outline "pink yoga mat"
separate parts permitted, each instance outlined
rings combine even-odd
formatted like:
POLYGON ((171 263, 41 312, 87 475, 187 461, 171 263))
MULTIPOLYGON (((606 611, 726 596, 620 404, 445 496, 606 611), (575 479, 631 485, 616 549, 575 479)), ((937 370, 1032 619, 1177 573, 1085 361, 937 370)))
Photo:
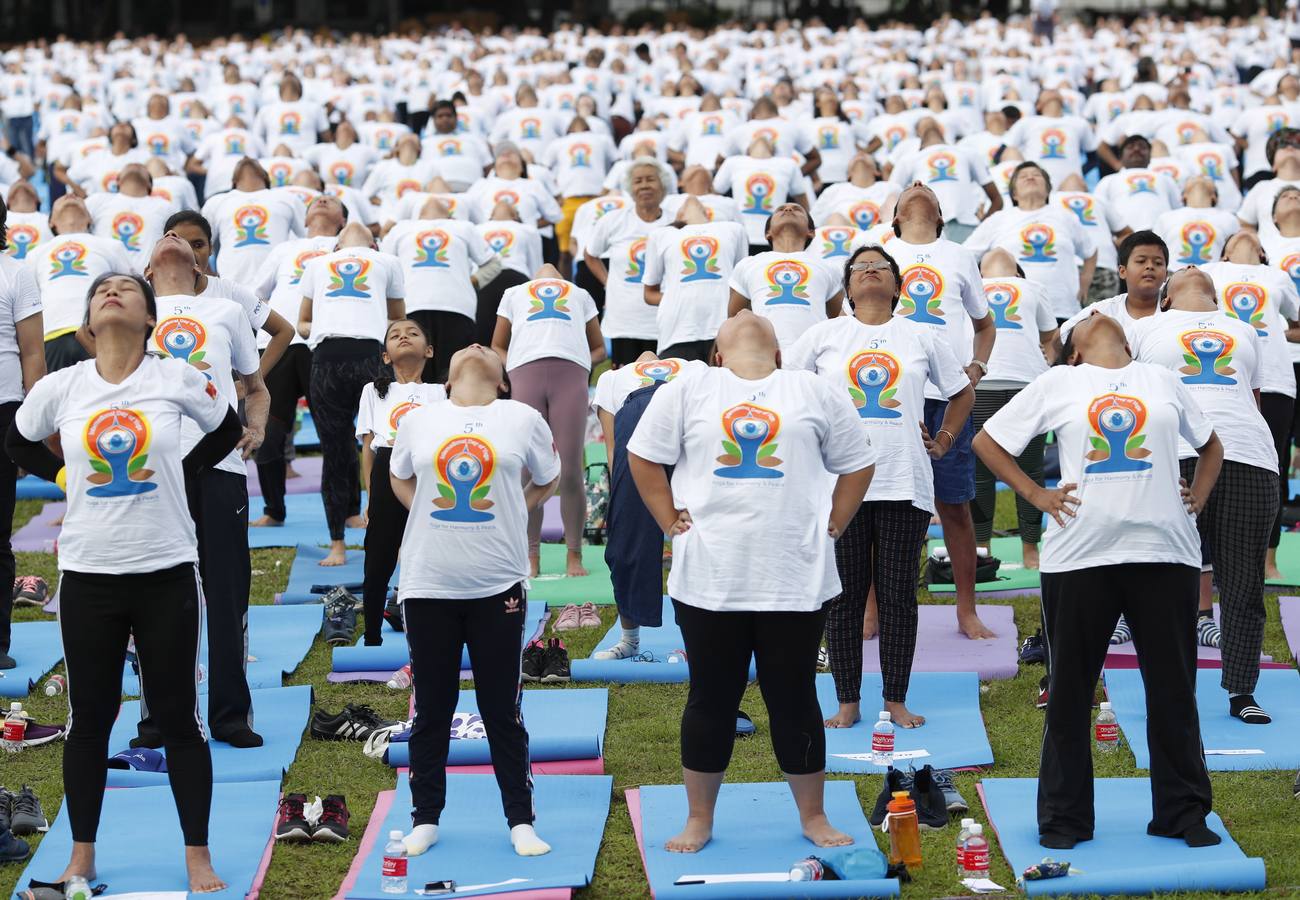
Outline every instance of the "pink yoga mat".
POLYGON ((262 886, 271 862, 272 854, 275 843, 274 830, 274 823, 271 837, 269 838, 250 889, 246 896, 245 900, 258 900, 262 886))
MULTIPOLYGON (((1129 669, 1138 669, 1136 655, 1137 651, 1133 641, 1112 646, 1108 649, 1106 666, 1110 668, 1129 669)), ((1197 645, 1197 667, 1205 669, 1222 669, 1222 655, 1219 649, 1197 645)), ((1270 655, 1261 655, 1261 668, 1290 668, 1286 665, 1275 663, 1270 655)), ((1213 608, 1216 621, 1221 621, 1220 604, 1214 603, 1213 608)))
MULTIPOLYGON (((534 775, 605 775, 603 756, 594 759, 572 760, 563 760, 547 762, 531 762, 531 770, 534 775)), ((447 774, 493 774, 494 770, 490 764, 482 765, 456 766, 447 766, 447 774)))
MULTIPOLYGON (((642 822, 638 787, 625 790, 624 797, 632 825, 636 842, 644 870, 649 871, 645 855, 644 840, 642 830, 642 822)), ((650 893, 654 895, 653 886, 650 893)))
POLYGON ((1279 597, 1279 603, 1283 630, 1293 658, 1300 659, 1300 597, 1290 596, 1279 597))
MULTIPOLYGON (((286 494, 302 494, 319 493, 321 488, 322 456, 306 457, 300 456, 292 462, 293 469, 298 472, 300 477, 286 479, 286 494)), ((249 460, 246 464, 248 486, 249 496, 262 496, 256 464, 249 460)))
MULTIPOLYGON (((914 672, 977 672, 981 680, 1006 679, 1014 677, 1018 671, 1017 634, 1012 606, 980 604, 976 608, 981 619, 997 636, 990 640, 969 640, 957 630, 956 607, 952 605, 920 605, 919 610, 919 632, 913 667, 914 672)), ((879 673, 879 642, 877 638, 864 643, 864 672, 879 673)))

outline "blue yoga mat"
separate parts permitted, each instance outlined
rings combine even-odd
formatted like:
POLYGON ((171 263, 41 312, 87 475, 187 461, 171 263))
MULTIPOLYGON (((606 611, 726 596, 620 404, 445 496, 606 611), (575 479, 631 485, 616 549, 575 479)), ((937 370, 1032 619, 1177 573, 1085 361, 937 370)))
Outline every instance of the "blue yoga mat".
MULTIPOLYGON (((321 495, 314 494, 288 494, 285 499, 287 520, 284 525, 273 527, 257 527, 249 529, 249 548, 293 547, 301 544, 317 546, 329 546, 330 540, 321 495)), ((344 541, 350 546, 359 546, 364 543, 365 529, 345 529, 344 541)), ((250 520, 261 517, 264 512, 264 498, 250 496, 249 507, 250 520)), ((366 500, 363 492, 361 506, 365 508, 366 500)))
MULTIPOLYGON (((318 564, 328 553, 328 548, 301 544, 296 547, 295 557, 291 566, 287 586, 276 602, 283 604, 317 603, 333 586, 343 586, 359 598, 363 593, 365 552, 358 550, 347 550, 345 565, 336 567, 323 567, 318 564)), ((397 586, 397 570, 390 580, 390 587, 397 586)))
POLYGON ((1013 871, 1018 873, 1047 856, 1067 859, 1081 873, 1058 879, 1024 882, 1028 896, 1057 896, 1070 894, 1131 895, 1179 891, 1228 892, 1262 890, 1265 886, 1265 867, 1262 859, 1245 857, 1216 813, 1207 817, 1206 825, 1224 839, 1221 845, 1191 849, 1180 839, 1149 836, 1145 831, 1151 816, 1150 781, 1144 778, 1108 778, 1095 780, 1096 829, 1094 838, 1068 851, 1052 851, 1039 845, 1036 807, 1037 779, 985 779, 981 783, 984 803, 1003 852, 1013 871))
MULTIPOLYGON (((256 730, 264 739, 264 746, 257 748, 237 749, 215 740, 210 743, 215 782, 238 782, 279 781, 294 760, 311 712, 312 690, 309 684, 251 691, 256 730)), ((128 748, 130 739, 136 736, 139 717, 139 701, 124 702, 110 735, 109 756, 128 748)), ((167 773, 108 769, 109 787, 133 787, 168 784, 167 773)))
MULTIPOLYGON (((980 710, 979 683, 976 673, 913 672, 906 701, 908 708, 926 717, 925 725, 917 729, 895 728, 895 752, 926 751, 928 755, 895 762, 897 767, 905 769, 912 763, 917 769, 927 764, 939 769, 992 765, 993 756, 980 710)), ((864 672, 862 686, 862 720, 851 728, 826 729, 826 768, 828 772, 881 774, 884 770, 870 762, 872 730, 877 716, 882 686, 881 675, 864 672), (864 755, 867 759, 848 759, 841 755, 864 755)), ((833 677, 829 674, 817 675, 817 692, 823 715, 828 718, 838 710, 833 677)))
MULTIPOLYGON (((136 892, 186 892, 189 884, 184 861, 183 840, 170 788, 165 785, 134 790, 108 790, 105 795, 96 849, 97 883, 107 884, 112 895, 136 892)), ((221 892, 200 896, 218 898, 243 898, 251 888, 275 822, 280 786, 278 777, 275 781, 214 785, 209 837, 214 868, 230 887, 221 892)), ((17 882, 23 889, 31 878, 52 882, 64 870, 72 849, 71 830, 65 804, 17 882)))
POLYGON ((16 500, 30 499, 63 500, 65 496, 64 492, 55 484, 33 475, 26 475, 16 481, 15 488, 16 500))
MULTIPOLYGON (((1254 694, 1256 701, 1274 718, 1271 725, 1248 725, 1228 715, 1228 695, 1220 686, 1221 669, 1198 669, 1197 674, 1197 705, 1207 768, 1216 771, 1269 770, 1294 770, 1300 767, 1300 675, 1293 669, 1262 670, 1254 694), (1230 754, 1216 751, 1260 750, 1264 753, 1230 754)), ((1105 675, 1106 688, 1125 738, 1134 754, 1138 770, 1150 767, 1145 698, 1139 670, 1106 669, 1105 675)))
MULTIPOLYGON (((648 786, 640 789, 641 836, 648 877, 655 900, 682 898, 709 900, 737 900, 741 898, 844 898, 898 896, 898 879, 814 882, 799 884, 797 890, 789 883, 749 883, 674 885, 680 876, 704 874, 737 874, 786 871, 795 863, 817 853, 818 848, 802 835, 797 811, 786 783, 758 783, 754 784, 723 784, 718 798, 712 841, 696 854, 673 853, 664 849, 664 843, 679 832, 687 816, 685 786, 648 786)), ((871 829, 863 813, 852 781, 828 781, 825 788, 825 811, 833 825, 866 845, 875 846, 871 829)))
MULTIPOLYGON (((364 646, 361 642, 365 638, 359 638, 357 645, 333 648, 332 672, 345 672, 395 671, 410 662, 409 651, 404 634, 395 630, 386 620, 382 628, 383 644, 379 646, 364 646)), ((525 613, 524 630, 524 642, 530 640, 536 633, 547 608, 546 604, 541 602, 529 602, 525 613)), ((471 669, 468 649, 463 647, 460 669, 471 669)))
MULTIPOLYGON (((607 718, 608 691, 603 688, 573 689, 543 689, 528 689, 523 693, 522 712, 529 736, 529 754, 532 761, 537 762, 598 758, 601 753, 607 718)), ((448 765, 483 765, 492 763, 486 738, 451 741, 448 765)), ((409 766, 409 748, 406 742, 391 743, 385 759, 393 767, 409 766)), ((479 709, 474 690, 462 690, 456 705, 457 712, 477 713, 479 709)))
MULTIPOLYGON (((528 879, 523 883, 479 891, 457 890, 455 896, 474 896, 509 891, 584 887, 590 882, 609 810, 612 776, 538 776, 534 778, 534 804, 537 811, 536 826, 540 836, 552 846, 552 852, 538 857, 519 857, 512 848, 494 775, 450 775, 447 779, 447 804, 443 813, 438 843, 426 853, 408 860, 408 897, 415 897, 414 890, 432 880, 453 879, 460 885, 493 883, 515 878, 528 879)), ((384 838, 374 844, 352 889, 345 896, 351 900, 387 900, 397 895, 382 893, 379 883, 384 838)), ((395 799, 379 833, 385 837, 390 830, 410 831, 412 805, 408 775, 398 776, 395 799)))
POLYGON ((300 428, 294 434, 294 447, 300 449, 319 449, 320 443, 318 432, 310 411, 303 411, 300 428))
MULTIPOLYGON (((248 610, 249 655, 256 659, 247 664, 247 682, 251 689, 275 688, 282 686, 284 676, 293 672, 307 655, 322 626, 322 611, 320 607, 255 605, 248 610)), ((128 664, 124 671, 123 694, 137 697, 140 692, 139 681, 128 664)), ((207 669, 207 631, 205 627, 201 641, 200 660, 207 669)), ((206 678, 199 686, 200 694, 207 694, 208 684, 206 678)))
MULTIPOLYGON (((662 626, 658 628, 642 627, 640 631, 640 656, 631 659, 615 660, 580 659, 571 661, 571 676, 573 681, 584 682, 636 683, 682 683, 689 680, 689 666, 683 663, 668 663, 667 658, 670 653, 684 648, 684 640, 677 624, 671 600, 665 595, 663 601, 662 626)), ((621 627, 617 620, 592 652, 613 648, 621 638, 621 627)), ((756 678, 754 666, 751 661, 750 680, 756 678)))
POLYGON ((0 671, 0 697, 24 698, 44 675, 56 666, 63 657, 63 650, 58 622, 50 621, 16 623, 12 626, 10 654, 18 664, 16 668, 0 671))

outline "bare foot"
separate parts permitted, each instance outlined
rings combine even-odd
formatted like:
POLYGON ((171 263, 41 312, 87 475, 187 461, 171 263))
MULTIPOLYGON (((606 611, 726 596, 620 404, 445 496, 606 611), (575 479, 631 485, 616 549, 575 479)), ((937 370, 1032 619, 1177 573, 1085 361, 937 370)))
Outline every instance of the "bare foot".
POLYGON ((681 833, 665 842, 665 849, 670 852, 683 853, 696 853, 709 843, 712 833, 712 821, 689 817, 681 833))
POLYGON ((186 862, 191 893, 208 893, 220 891, 226 889, 227 885, 216 873, 212 867, 210 853, 208 847, 194 847, 186 846, 186 862))
POLYGON ((250 521, 249 527, 280 527, 284 525, 284 521, 275 519, 267 515, 264 515, 254 520, 250 521))
POLYGON ((576 551, 567 550, 566 567, 566 577, 586 577, 589 573, 582 563, 582 556, 581 551, 576 551))
POLYGON ((1037 544, 1022 543, 1022 560, 1023 568, 1033 570, 1039 569, 1039 552, 1037 544))
POLYGON ((1284 578, 1277 564, 1277 548, 1270 548, 1267 552, 1266 559, 1265 574, 1266 580, 1279 581, 1284 578))
POLYGON ((64 516, 60 516, 54 520, 50 523, 51 527, 62 527, 64 516))
POLYGON ((296 471, 291 464, 286 465, 285 475, 286 479, 294 479, 302 477, 301 473, 296 471))
POLYGON ((96 880, 95 851, 95 843, 80 843, 74 842, 71 856, 67 867, 55 882, 65 882, 73 876, 79 875, 89 882, 96 880))
POLYGON ((841 703, 838 712, 833 716, 825 720, 825 727, 830 728, 849 728, 861 720, 860 703, 841 703))
POLYGON ((365 516, 358 514, 345 519, 345 528, 362 529, 367 528, 367 520, 365 516))
POLYGON ((819 847, 829 847, 850 845, 855 842, 850 836, 834 828, 829 822, 826 816, 822 813, 812 817, 802 823, 803 833, 805 837, 819 847))
POLYGON ((996 637, 995 633, 986 627, 979 618, 978 614, 973 610, 967 613, 958 610, 957 617, 959 630, 968 638, 974 640, 992 639, 996 637))
POLYGON ((540 553, 529 553, 530 577, 536 578, 540 576, 540 553))
POLYGON ((346 545, 342 542, 333 542, 327 556, 318 563, 318 565, 332 567, 345 565, 346 559, 346 545))
POLYGON ((916 728, 925 724, 925 718, 909 711, 904 703, 885 701, 884 708, 891 713, 891 720, 897 727, 906 728, 916 728))

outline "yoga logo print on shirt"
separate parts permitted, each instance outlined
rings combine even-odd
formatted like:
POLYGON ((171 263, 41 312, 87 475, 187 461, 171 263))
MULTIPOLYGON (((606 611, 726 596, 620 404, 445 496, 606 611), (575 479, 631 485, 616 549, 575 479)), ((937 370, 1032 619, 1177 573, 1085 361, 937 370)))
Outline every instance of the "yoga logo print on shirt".
POLYGON ((504 259, 509 257, 514 240, 514 232, 504 229, 490 231, 485 233, 484 239, 489 246, 496 254, 504 259))
POLYGON ((768 174, 760 172, 749 176, 744 185, 745 198, 741 212, 745 214, 771 216, 772 197, 776 188, 775 180, 768 174))
POLYGON ((569 149, 570 166, 574 168, 590 168, 592 152, 590 145, 580 143, 571 145, 569 149))
POLYGON ((671 381, 680 373, 681 367, 680 362, 674 359, 667 360, 652 360, 634 365, 634 371, 641 379, 640 383, 642 387, 656 383, 665 383, 671 381))
POLYGON ((707 116, 701 119, 701 136, 718 136, 722 134, 722 120, 720 116, 707 116))
POLYGON ((647 238, 638 238, 629 244, 628 253, 628 265, 625 275, 625 279, 628 284, 641 284, 644 272, 644 263, 647 244, 647 238))
MULTIPOLYGON (((1300 252, 1287 255, 1282 260, 1280 266, 1281 270, 1289 277, 1295 285, 1298 291, 1300 291, 1300 252)), ((13 241, 14 229, 10 230, 10 240, 13 241)))
POLYGON ((1148 173, 1134 173, 1125 178, 1130 196, 1141 193, 1156 193, 1155 186, 1155 176, 1148 173))
POLYGON ((1224 179, 1224 170, 1225 166, 1222 157, 1214 152, 1208 151, 1198 155, 1197 160, 1203 175, 1215 181, 1220 181, 1224 179))
POLYGON ((951 153, 943 151, 933 154, 927 161, 929 172, 928 182, 933 183, 958 180, 956 173, 956 159, 951 153))
POLYGON ((569 286, 567 282, 552 280, 545 280, 530 283, 527 288, 530 298, 530 311, 525 321, 534 321, 548 319, 558 319, 568 321, 572 319, 568 305, 569 286))
POLYGON ((55 249, 51 255, 51 268, 49 279, 52 280, 67 276, 88 276, 85 261, 88 252, 85 246, 77 242, 67 242, 55 249))
POLYGON ((512 206, 518 206, 520 201, 520 197, 518 193, 512 190, 499 190, 493 197, 493 204, 505 202, 512 206))
POLYGON ((1067 142, 1067 136, 1061 129, 1051 128, 1044 131, 1041 136, 1041 146, 1040 159, 1066 159, 1065 149, 1067 142))
POLYGON ((625 206, 625 202, 622 198, 614 197, 600 199, 596 201, 595 211, 595 218, 597 221, 607 213, 616 210, 621 209, 625 206))
POLYGON ((339 160, 330 165, 329 170, 329 176, 336 183, 342 185, 351 185, 355 174, 353 165, 345 160, 339 160))
POLYGON ((447 260, 447 249, 451 241, 451 236, 440 228, 421 232, 416 235, 415 242, 418 249, 417 255, 412 267, 449 268, 447 260))
POLYGON ((155 133, 148 136, 144 142, 153 156, 166 156, 170 150, 170 141, 167 135, 155 133))
POLYGON ((1018 305, 1020 298, 1020 289, 1017 285, 1001 282, 985 284, 984 290, 989 309, 993 316, 995 329, 1012 330, 1019 330, 1023 329, 1018 311, 1018 305))
POLYGON ((1069 211, 1075 214, 1081 224, 1086 227, 1094 227, 1096 224, 1093 199, 1086 195, 1072 195, 1062 199, 1062 205, 1069 211))
POLYGON ((1224 306, 1228 314, 1255 327, 1258 336, 1267 336, 1267 327, 1264 323, 1264 312, 1267 302, 1267 289, 1258 284, 1246 282, 1233 282, 1224 289, 1223 298, 1224 306))
POLYGON ((900 142, 908 136, 908 130, 900 125, 892 125, 886 129, 884 136, 884 142, 888 150, 892 151, 900 142))
POLYGON ((8 252, 15 260, 24 260, 31 249, 39 243, 40 233, 38 229, 28 225, 13 225, 8 227, 6 238, 9 245, 8 252))
POLYGON ((435 145, 436 151, 439 156, 445 157, 458 156, 463 155, 462 145, 459 139, 452 138, 440 141, 435 145))
POLYGON ((846 257, 850 255, 849 245, 855 234, 852 228, 840 226, 829 226, 821 229, 821 236, 823 240, 823 258, 829 259, 839 257, 846 257))
POLYGON ((878 205, 868 200, 864 200, 854 204, 849 208, 847 217, 854 223, 859 230, 866 230, 877 224, 880 219, 880 209, 878 205))
POLYGON ((1101 474, 1139 472, 1151 469, 1153 464, 1145 460, 1152 452, 1142 447, 1146 436, 1141 432, 1147 417, 1146 407, 1138 398, 1108 392, 1090 402, 1087 412, 1088 420, 1093 432, 1090 441, 1092 448, 1084 457, 1091 462, 1084 468, 1084 474, 1101 474))
POLYGON ((156 490, 158 485, 148 480, 155 474, 152 470, 145 468, 150 441, 150 427, 147 419, 137 411, 129 409, 106 409, 98 412, 89 419, 84 434, 84 443, 92 473, 86 479, 94 486, 86 490, 87 496, 107 498, 138 495, 156 490))
POLYGON ((1205 329, 1199 329, 1183 333, 1180 337, 1183 348, 1183 358, 1186 365, 1179 368, 1184 383, 1199 385, 1237 385, 1237 380, 1230 377, 1236 370, 1231 367, 1232 353, 1235 343, 1232 337, 1221 332, 1205 329))
POLYGON ((329 263, 328 267, 331 274, 330 281, 330 290, 326 292, 325 297, 350 297, 362 299, 370 299, 369 287, 366 281, 371 265, 369 260, 353 257, 346 257, 329 263))
POLYGON ((101 179, 101 186, 104 191, 108 193, 117 193, 119 189, 118 177, 119 173, 115 171, 104 173, 101 179))
POLYGON ((292 172, 291 166, 287 163, 277 162, 268 166, 267 171, 269 177, 275 187, 284 187, 288 185, 292 172))
POLYGON ((201 322, 186 316, 177 316, 164 319, 154 330, 153 339, 157 347, 168 356, 188 363, 201 371, 206 371, 212 367, 203 360, 206 354, 203 348, 206 342, 206 330, 201 322))
POLYGON ((807 286, 811 276, 809 268, 801 262, 794 260, 779 260, 769 265, 765 272, 770 296, 764 304, 768 306, 783 305, 810 306, 807 286))
POLYGON ((135 253, 140 251, 139 240, 144 227, 144 220, 139 216, 130 212, 120 212, 113 218, 110 228, 114 238, 121 242, 126 251, 135 253))
POLYGON ((1035 263, 1053 263, 1057 262, 1054 229, 1045 224, 1035 223, 1027 226, 1021 230, 1020 235, 1022 246, 1020 261, 1035 263))
POLYGON ((1289 126, 1289 116, 1284 112, 1276 112, 1268 115, 1266 119, 1266 128, 1268 133, 1271 134, 1289 126))
POLYGON ((289 111, 282 114, 280 118, 280 134, 294 136, 301 134, 302 119, 299 113, 293 111, 289 111))
POLYGON ((495 466, 495 453, 488 441, 476 436, 457 436, 445 441, 434 456, 434 466, 439 496, 432 501, 437 509, 430 514, 432 518, 441 521, 461 523, 481 523, 493 520, 494 515, 486 511, 495 505, 488 498, 495 466))
POLYGON ((294 284, 300 283, 302 277, 305 264, 310 260, 317 257, 325 255, 326 250, 313 248, 302 252, 295 257, 293 273, 289 283, 294 284))
POLYGON ((944 324, 943 312, 941 308, 941 298, 945 282, 939 272, 928 266, 918 264, 908 267, 903 274, 898 310, 898 314, 910 318, 914 321, 929 324, 944 324))
POLYGON ((722 429, 726 436, 722 441, 723 454, 715 460, 723 466, 713 471, 716 476, 734 479, 775 479, 785 476, 777 467, 783 462, 774 455, 777 448, 776 440, 780 429, 780 417, 773 411, 748 403, 743 403, 727 409, 722 416, 722 429))
POLYGON ((694 236, 681 241, 681 250, 684 260, 684 266, 681 279, 681 283, 720 279, 718 257, 720 244, 716 239, 706 236, 694 236))
POLYGON ((414 410, 420 408, 421 404, 413 399, 395 405, 390 413, 388 421, 390 431, 389 437, 390 442, 395 441, 397 435, 397 431, 400 421, 405 415, 414 410))
POLYGON ((896 357, 884 350, 860 351, 850 359, 847 369, 849 384, 849 394, 861 418, 884 419, 899 419, 902 414, 896 410, 902 404, 895 397, 901 372, 901 367, 896 357))
POLYGON ((1210 261, 1208 253, 1216 238, 1216 231, 1209 222, 1197 220, 1186 223, 1181 230, 1181 243, 1179 263, 1187 265, 1199 265, 1210 261))
POLYGON ((833 125, 825 125, 820 128, 818 132, 818 145, 819 149, 826 150, 838 149, 840 145, 839 140, 839 129, 833 125))
POLYGON ((419 181, 412 179, 405 179, 399 181, 395 189, 395 196, 400 199, 405 193, 412 191, 419 192, 423 187, 419 181))
POLYGON ((230 135, 226 137, 226 155, 242 155, 245 154, 243 137, 237 135, 230 135))
POLYGON ((269 220, 269 211, 264 207, 253 204, 239 207, 234 216, 234 224, 239 236, 234 246, 239 247, 254 245, 265 245, 269 243, 266 232, 266 226, 269 220))
POLYGON ((535 118, 526 118, 521 121, 519 126, 521 139, 526 140, 535 140, 540 139, 541 133, 541 123, 539 119, 535 118))

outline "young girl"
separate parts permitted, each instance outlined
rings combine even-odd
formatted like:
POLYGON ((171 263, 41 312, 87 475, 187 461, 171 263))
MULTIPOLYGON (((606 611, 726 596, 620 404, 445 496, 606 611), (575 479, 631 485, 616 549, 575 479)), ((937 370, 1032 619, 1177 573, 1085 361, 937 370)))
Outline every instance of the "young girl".
POLYGON ((445 389, 440 385, 423 383, 422 376, 425 362, 433 357, 433 351, 426 333, 419 323, 404 317, 390 324, 385 335, 383 363, 391 368, 363 388, 357 416, 356 436, 362 441, 362 477, 368 499, 363 598, 365 623, 364 644, 382 645, 383 612, 390 582, 397 565, 401 539, 407 521, 407 509, 398 502, 393 494, 389 476, 391 450, 401 419, 411 411, 425 405, 447 399, 445 389))

